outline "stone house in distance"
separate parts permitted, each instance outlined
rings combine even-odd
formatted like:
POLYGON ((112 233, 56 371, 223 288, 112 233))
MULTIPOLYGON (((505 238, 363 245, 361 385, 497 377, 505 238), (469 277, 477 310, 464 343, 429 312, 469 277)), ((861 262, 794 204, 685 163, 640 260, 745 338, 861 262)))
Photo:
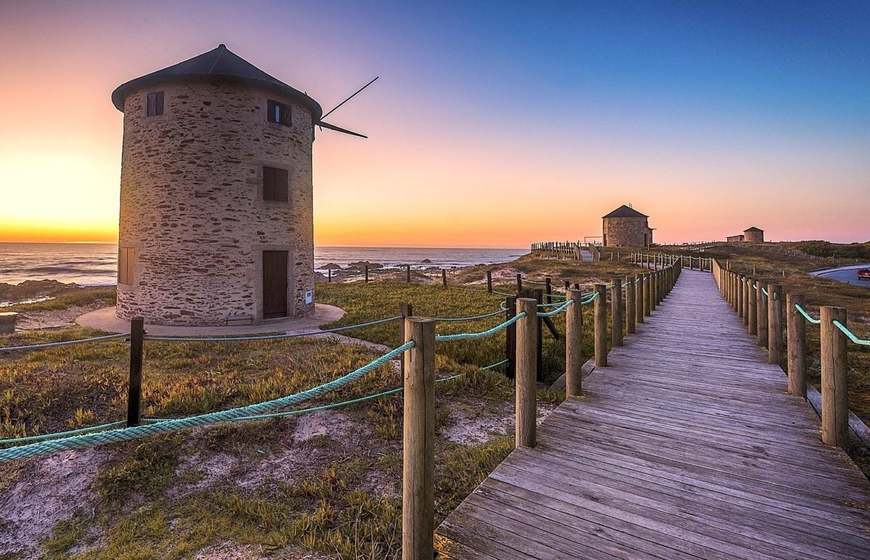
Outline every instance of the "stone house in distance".
POLYGON ((648 224, 648 216, 637 211, 628 205, 623 205, 602 217, 603 223, 603 238, 602 242, 605 247, 650 247, 653 241, 652 230, 648 224))
POLYGON ((221 45, 204 54, 124 83, 112 93, 112 102, 124 115, 121 180, 117 316, 123 320, 142 315, 148 323, 167 325, 222 325, 238 323, 258 323, 271 318, 306 316, 314 311, 312 142, 323 109, 313 98, 267 74, 221 45))

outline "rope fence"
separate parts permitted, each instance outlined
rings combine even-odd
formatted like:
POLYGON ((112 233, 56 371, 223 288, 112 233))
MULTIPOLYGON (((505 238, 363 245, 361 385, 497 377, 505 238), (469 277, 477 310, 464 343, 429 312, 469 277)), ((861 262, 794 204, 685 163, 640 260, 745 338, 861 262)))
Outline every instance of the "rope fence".
MULTIPOLYGON (((714 260, 713 275, 722 296, 742 321, 750 335, 756 335, 758 345, 766 348, 770 364, 784 365, 788 380, 788 393, 808 399, 807 366, 808 349, 806 331, 806 324, 819 326, 819 350, 821 405, 817 407, 820 415, 822 440, 829 445, 845 447, 849 446, 850 414, 848 407, 848 342, 864 348, 870 346, 870 340, 860 337, 847 326, 847 309, 835 306, 820 306, 818 319, 806 309, 803 293, 795 292, 784 292, 782 285, 762 281, 732 269, 730 261, 723 266, 718 260, 714 260)), ((853 430, 861 440, 866 429, 855 416, 856 426, 853 430)))

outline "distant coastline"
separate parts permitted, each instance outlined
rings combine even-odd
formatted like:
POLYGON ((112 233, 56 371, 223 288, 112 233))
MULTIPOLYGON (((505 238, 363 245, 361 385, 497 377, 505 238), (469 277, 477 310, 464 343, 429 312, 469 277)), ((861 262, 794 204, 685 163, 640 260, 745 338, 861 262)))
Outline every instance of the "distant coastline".
MULTIPOLYGON (((27 280, 54 280, 88 286, 107 286, 116 284, 117 243, 6 243, 0 242, 0 283, 17 284, 27 280)), ((528 248, 435 248, 391 247, 315 247, 315 269, 322 272, 329 263, 345 267, 355 262, 367 261, 389 267, 407 264, 414 266, 433 266, 451 268, 483 264, 491 264, 511 261, 528 252, 528 248)))

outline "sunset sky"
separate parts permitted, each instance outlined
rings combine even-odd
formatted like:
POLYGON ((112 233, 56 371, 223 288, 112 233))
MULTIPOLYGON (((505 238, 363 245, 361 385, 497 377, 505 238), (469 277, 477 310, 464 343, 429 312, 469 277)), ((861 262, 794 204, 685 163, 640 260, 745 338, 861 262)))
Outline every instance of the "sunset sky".
POLYGON ((406 2, 23 2, 0 0, 0 241, 116 241, 122 117, 108 98, 118 84, 214 48, 219 42, 272 75, 308 93, 328 109, 377 74, 381 79, 328 120, 369 135, 368 141, 328 132, 318 134, 314 155, 315 229, 317 245, 523 247, 532 241, 600 235, 600 216, 626 202, 649 215, 659 242, 719 239, 753 225, 764 228, 769 239, 870 240, 870 2, 575 2, 571 3, 439 2, 415 7, 406 2))

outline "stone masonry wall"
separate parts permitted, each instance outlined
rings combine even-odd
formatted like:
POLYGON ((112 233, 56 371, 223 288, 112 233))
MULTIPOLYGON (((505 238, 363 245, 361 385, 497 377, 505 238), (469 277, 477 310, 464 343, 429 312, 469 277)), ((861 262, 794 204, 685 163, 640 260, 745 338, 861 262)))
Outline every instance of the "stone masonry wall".
POLYGON ((305 293, 314 291, 313 240, 312 120, 308 109, 272 93, 237 84, 194 82, 183 84, 168 84, 132 93, 125 99, 122 162, 119 246, 135 248, 134 283, 118 285, 118 316, 126 320, 139 315, 156 324, 197 325, 219 325, 231 318, 262 320, 262 250, 289 250, 288 313, 297 317, 313 312, 313 304, 305 303, 305 293), (289 203, 262 201, 262 169, 262 165, 289 169, 289 203), (292 127, 266 122, 267 99, 274 99, 292 106, 292 127), (145 96, 148 91, 164 91, 164 114, 145 117, 145 96))
POLYGON ((647 245, 652 243, 652 237, 651 232, 648 227, 648 222, 647 218, 634 217, 612 217, 603 219, 603 234, 606 238, 605 245, 609 247, 645 247, 644 234, 648 234, 647 245))

